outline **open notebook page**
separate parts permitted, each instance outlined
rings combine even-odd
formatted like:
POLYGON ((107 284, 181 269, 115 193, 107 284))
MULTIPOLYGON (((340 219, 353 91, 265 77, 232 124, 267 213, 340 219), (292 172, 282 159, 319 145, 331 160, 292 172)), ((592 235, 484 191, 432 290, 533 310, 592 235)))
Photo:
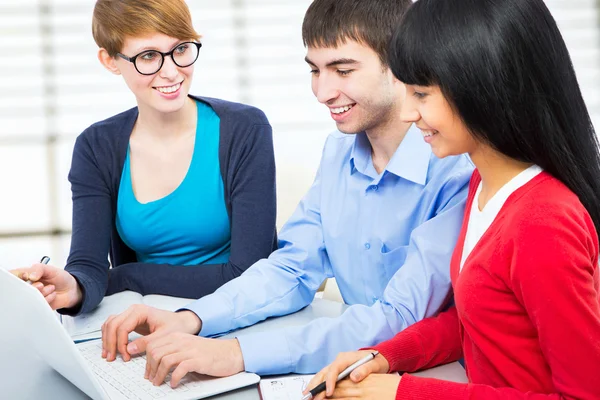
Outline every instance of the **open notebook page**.
POLYGON ((125 291, 104 298, 97 308, 89 313, 80 315, 76 317, 64 316, 62 318, 63 325, 67 331, 73 338, 82 339, 88 339, 94 337, 99 337, 99 333, 102 325, 109 316, 119 314, 134 304, 146 304, 153 307, 166 310, 173 311, 183 307, 193 301, 193 299, 180 298, 158 295, 151 295, 143 296, 138 293, 130 291, 125 291))
POLYGON ((302 393, 314 375, 297 375, 288 377, 269 379, 261 379, 259 386, 262 400, 299 400, 303 397, 302 393))

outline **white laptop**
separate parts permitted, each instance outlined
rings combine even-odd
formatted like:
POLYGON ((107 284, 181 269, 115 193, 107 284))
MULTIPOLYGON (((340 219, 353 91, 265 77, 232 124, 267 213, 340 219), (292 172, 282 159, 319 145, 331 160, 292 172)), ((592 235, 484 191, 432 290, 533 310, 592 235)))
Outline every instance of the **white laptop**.
POLYGON ((250 373, 241 373, 227 378, 213 378, 189 373, 174 390, 169 384, 170 374, 161 386, 156 387, 143 378, 145 367, 145 356, 135 358, 128 362, 123 362, 120 358, 110 363, 101 357, 101 344, 99 340, 81 343, 76 345, 60 323, 56 314, 52 311, 39 291, 0 267, 0 315, 4 328, 4 334, 12 340, 31 343, 30 349, 35 352, 53 368, 81 390, 95 400, 133 399, 138 400, 154 399, 175 400, 189 400, 203 398, 258 383, 260 379, 258 375, 250 373))

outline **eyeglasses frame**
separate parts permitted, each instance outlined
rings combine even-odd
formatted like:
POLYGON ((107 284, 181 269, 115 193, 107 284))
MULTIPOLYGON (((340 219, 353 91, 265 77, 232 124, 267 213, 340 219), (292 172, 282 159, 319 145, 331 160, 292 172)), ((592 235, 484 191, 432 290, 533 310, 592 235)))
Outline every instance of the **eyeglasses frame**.
POLYGON ((147 76, 155 74, 159 72, 164 64, 165 57, 170 56, 175 65, 181 68, 184 68, 190 66, 196 62, 198 58, 202 43, 198 42, 191 41, 187 42, 183 42, 178 44, 172 49, 168 52, 164 53, 157 50, 145 50, 132 57, 129 57, 121 53, 116 53, 116 55, 127 61, 131 62, 134 66, 136 70, 139 74, 147 76), (138 68, 135 62, 138 57, 150 51, 153 51, 160 54, 162 57, 161 62, 159 68, 155 72, 151 73, 142 73, 138 68), (173 56, 174 51, 183 44, 192 44, 196 46, 198 51, 196 57, 193 62, 187 65, 183 66, 178 64, 173 56))

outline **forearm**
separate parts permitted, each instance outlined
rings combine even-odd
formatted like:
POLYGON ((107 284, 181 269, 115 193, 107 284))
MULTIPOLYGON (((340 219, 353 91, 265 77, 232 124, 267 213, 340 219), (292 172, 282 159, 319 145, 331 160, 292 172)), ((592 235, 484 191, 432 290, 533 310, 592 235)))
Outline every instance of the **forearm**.
POLYGON ((303 326, 239 336, 241 346, 247 371, 263 374, 304 373, 315 373, 334 360, 340 352, 352 351, 362 347, 369 347, 392 337, 398 327, 406 326, 406 317, 390 306, 377 302, 374 306, 354 305, 349 307, 339 318, 322 318, 314 320, 303 326), (258 345, 261 343, 269 343, 268 349, 258 345))
POLYGON ((459 360, 463 356, 462 345, 459 330, 459 323, 456 308, 452 307, 447 311, 441 313, 437 316, 425 319, 409 327, 392 338, 373 347, 379 351, 386 359, 390 365, 390 372, 412 372, 459 360))
POLYGON ((244 269, 230 263, 189 266, 182 266, 163 264, 129 263, 109 270, 109 277, 107 295, 129 290, 145 295, 150 294, 158 294, 177 297, 192 298, 200 298, 212 293, 224 284, 242 274, 244 269))
MULTIPOLYGON (((572 397, 566 397, 558 393, 546 393, 522 392, 516 389, 507 387, 502 387, 496 388, 488 385, 459 383, 430 378, 416 377, 409 374, 404 374, 399 385, 396 395, 396 400, 437 400, 435 399, 444 400, 563 400, 572 399, 572 397)), ((591 400, 596 397, 591 396, 589 397, 578 397, 579 400, 591 400)))

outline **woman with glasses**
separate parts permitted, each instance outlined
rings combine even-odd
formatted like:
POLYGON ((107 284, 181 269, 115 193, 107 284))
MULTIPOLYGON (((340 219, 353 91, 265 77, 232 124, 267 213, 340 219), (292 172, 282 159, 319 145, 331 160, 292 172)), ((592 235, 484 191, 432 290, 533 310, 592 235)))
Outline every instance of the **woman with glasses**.
POLYGON ((188 95, 201 45, 193 27, 189 10, 184 0, 98 0, 95 5, 92 28, 94 38, 99 47, 98 58, 107 71, 122 77, 136 99, 137 107, 92 125, 79 136, 75 144, 69 177, 73 198, 73 230, 70 254, 65 269, 39 264, 15 272, 24 279, 32 280, 53 309, 69 314, 85 313, 95 308, 104 296, 125 290, 195 298, 211 293, 226 282, 238 276, 257 260, 267 257, 276 246, 276 227, 275 170, 271 127, 263 112, 253 107, 217 99, 188 95), (109 270, 108 253, 113 268, 109 270))
POLYGON ((600 400, 600 276, 598 265, 600 218, 600 160, 597 137, 586 109, 565 43, 543 0, 419 0, 409 9, 390 44, 390 65, 394 75, 408 87, 401 118, 418 126, 438 157, 468 153, 477 168, 472 177, 463 225, 450 266, 455 305, 437 316, 416 323, 393 338, 374 347, 380 353, 350 374, 350 380, 335 382, 338 373, 373 350, 343 354, 314 378, 309 388, 326 379, 327 391, 317 396, 338 399, 563 399, 600 400), (457 383, 405 374, 379 375, 388 372, 412 372, 463 359, 469 383, 457 383))

